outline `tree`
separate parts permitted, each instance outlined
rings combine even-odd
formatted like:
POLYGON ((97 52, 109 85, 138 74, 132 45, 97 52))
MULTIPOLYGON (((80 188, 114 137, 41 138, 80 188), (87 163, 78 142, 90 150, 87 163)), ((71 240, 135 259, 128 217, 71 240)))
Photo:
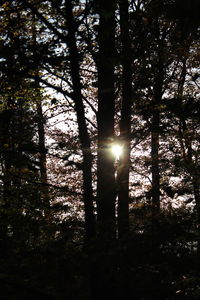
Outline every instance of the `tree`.
POLYGON ((128 9, 129 11, 128 1, 119 1, 120 9, 120 25, 121 29, 122 51, 123 78, 122 79, 122 96, 120 128, 120 141, 123 146, 123 154, 120 161, 120 165, 118 168, 117 180, 118 198, 118 229, 119 237, 122 237, 128 233, 129 229, 129 184, 130 152, 131 132, 131 128, 132 100, 132 68, 131 49, 129 18, 128 9))
MULTIPOLYGON (((112 1, 53 0, 41 1, 23 0, 19 1, 4 1, 0 13, 2 23, 1 36, 1 71, 5 80, 0 83, 2 88, 1 135, 0 139, 1 153, 1 219, 3 240, 9 240, 13 253, 17 251, 15 267, 20 263, 20 269, 32 284, 52 291, 54 298, 63 296, 69 288, 69 296, 79 299, 111 299, 134 298, 175 299, 179 279, 191 270, 187 263, 195 252, 191 245, 196 241, 192 209, 188 208, 194 197, 199 210, 199 120, 197 59, 193 57, 198 55, 197 46, 199 38, 197 34, 197 21, 183 33, 182 28, 187 28, 188 21, 184 7, 180 1, 130 1, 126 0, 112 1), (111 151, 112 146, 117 142, 123 146, 123 154, 116 160, 111 151), (180 195, 185 205, 175 211, 180 195), (24 249, 29 250, 28 261, 21 257, 24 249), (60 278, 64 278, 69 274, 67 289, 60 278), (173 268, 175 264, 185 266, 176 273, 173 268), (38 272, 41 268, 43 275, 42 281, 38 272), (153 291, 151 287, 157 285, 158 291, 153 291), (158 265, 152 256, 160 260, 158 265), (84 210, 84 223, 82 215, 84 210)), ((185 0, 184 4, 190 8, 189 2, 185 0)))
POLYGON ((98 79, 98 113, 97 117, 98 135, 98 149, 97 172, 97 209, 99 233, 101 235, 107 235, 107 239, 115 236, 115 226, 116 221, 115 216, 115 203, 116 199, 115 182, 114 159, 111 154, 110 150, 114 137, 114 120, 115 106, 114 83, 115 37, 114 39, 115 27, 115 1, 97 1, 97 11, 100 17, 99 24, 98 40, 99 48, 97 65, 98 79), (110 45, 109 49, 106 45, 110 45))
POLYGON ((1 64, 1 69, 4 76, 4 83, 2 84, 1 103, 1 170, 1 174, 3 185, 3 189, 1 203, 2 222, 4 238, 8 240, 11 236, 14 243, 19 244, 31 243, 36 230, 28 227, 35 221, 31 221, 37 217, 34 210, 32 210, 32 204, 39 205, 39 194, 36 185, 31 184, 38 181, 38 176, 37 161, 35 155, 25 149, 25 144, 35 146, 34 136, 35 132, 34 123, 35 113, 31 105, 28 101, 28 97, 32 96, 30 90, 31 82, 25 78, 20 76, 18 71, 24 69, 23 61, 21 59, 21 52, 26 43, 24 21, 16 6, 11 3, 6 2, 3 7, 2 14, 3 16, 1 20, 3 29, 2 33, 1 52, 2 59, 1 64), (31 233, 29 237, 27 235, 29 229, 31 233), (21 238, 19 240, 20 233, 23 233, 21 238), (28 189, 33 190, 27 194, 28 189), (26 220, 28 221, 25 226, 26 220))

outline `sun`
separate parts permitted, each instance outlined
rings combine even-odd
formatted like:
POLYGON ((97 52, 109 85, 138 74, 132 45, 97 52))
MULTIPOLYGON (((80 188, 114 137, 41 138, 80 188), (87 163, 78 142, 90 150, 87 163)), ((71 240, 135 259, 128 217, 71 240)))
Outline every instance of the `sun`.
POLYGON ((112 153, 113 153, 117 160, 118 158, 119 160, 119 158, 121 155, 123 151, 123 147, 122 146, 118 144, 114 144, 111 148, 112 153))

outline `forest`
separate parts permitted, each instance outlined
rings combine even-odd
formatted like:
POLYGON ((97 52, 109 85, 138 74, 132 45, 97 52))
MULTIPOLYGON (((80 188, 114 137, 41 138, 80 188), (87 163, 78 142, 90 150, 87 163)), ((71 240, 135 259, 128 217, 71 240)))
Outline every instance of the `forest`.
POLYGON ((0 300, 47 299, 62 300, 200 300, 200 71, 199 67, 200 57, 200 0, 0 0, 0 231, 0 300))

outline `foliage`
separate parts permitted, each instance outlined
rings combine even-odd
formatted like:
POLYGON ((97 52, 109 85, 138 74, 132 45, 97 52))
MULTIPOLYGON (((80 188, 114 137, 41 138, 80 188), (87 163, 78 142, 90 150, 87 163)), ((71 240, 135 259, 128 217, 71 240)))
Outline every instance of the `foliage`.
POLYGON ((0 85, 0 266, 1 299, 25 299, 29 298, 90 300, 111 299, 165 300, 184 299, 200 299, 199 269, 200 184, 199 177, 199 77, 199 34, 198 1, 130 1, 126 0, 112 1, 99 0, 87 1, 64 0, 46 1, 21 0, 17 1, 2 1, 0 9, 0 71, 2 79, 0 85), (116 159, 111 153, 111 148, 117 142, 124 145, 124 153, 116 159))

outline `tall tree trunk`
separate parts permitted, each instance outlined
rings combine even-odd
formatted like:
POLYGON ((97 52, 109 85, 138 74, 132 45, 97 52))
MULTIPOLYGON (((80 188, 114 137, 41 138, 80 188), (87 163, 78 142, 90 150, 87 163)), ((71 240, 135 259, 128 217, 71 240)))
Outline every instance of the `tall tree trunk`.
MULTIPOLYGON (((5 109, 1 113, 1 130, 2 136, 0 137, 2 153, 3 163, 3 181, 3 198, 2 196, 3 203, 0 205, 2 209, 0 219, 1 217, 0 224, 0 239, 7 238, 9 221, 10 217, 10 207, 12 206, 11 199, 11 187, 12 183, 11 176, 11 154, 13 150, 13 146, 11 132, 13 113, 13 97, 11 94, 4 98, 4 105, 5 109)), ((15 80, 12 71, 14 58, 11 50, 8 54, 7 63, 7 71, 11 71, 5 75, 6 80, 10 85, 15 80)), ((7 16, 8 24, 12 24, 11 16, 12 8, 11 4, 8 3, 9 10, 7 16)), ((8 26, 8 40, 14 41, 14 34, 12 29, 8 26)), ((4 249, 4 244, 3 247, 4 249)))
POLYGON ((200 193, 199 174, 194 174, 192 179, 193 183, 193 188, 195 201, 196 207, 197 216, 198 228, 200 227, 200 193))
POLYGON ((116 200, 115 174, 114 159, 111 151, 111 147, 114 141, 114 124, 115 104, 114 81, 115 49, 115 10, 116 0, 96 0, 97 12, 100 18, 99 22, 98 43, 99 48, 97 65, 98 79, 98 113, 97 117, 98 135, 97 171, 97 245, 95 249, 95 262, 93 266, 93 291, 95 300, 99 300, 103 299, 108 300, 117 298, 115 276, 117 273, 117 265, 115 259, 114 244, 116 236, 116 212, 115 208, 116 200))
POLYGON ((152 186, 152 219, 153 225, 156 224, 160 213, 160 181, 159 160, 159 133, 160 115, 159 111, 155 108, 153 114, 152 122, 151 137, 151 158, 152 186))
MULTIPOLYGON (((3 198, 2 196, 3 203, 1 203, 1 209, 2 207, 0 224, 1 224, 0 232, 1 236, 0 239, 7 236, 8 227, 9 223, 9 209, 11 205, 11 173, 10 175, 11 167, 11 160, 10 162, 12 147, 11 127, 13 115, 13 99, 11 95, 8 95, 4 100, 4 111, 1 112, 1 130, 2 136, 0 137, 2 153, 3 163, 3 181, 3 198)), ((7 70, 12 70, 13 56, 13 52, 8 53, 7 66, 7 70)), ((12 71, 8 75, 7 73, 5 77, 9 85, 14 80, 12 71)), ((8 24, 11 24, 11 15, 9 11, 13 11, 10 3, 8 3, 9 10, 7 16, 8 24)), ((9 38, 12 42, 14 39, 13 31, 8 27, 8 40, 9 38)))
POLYGON ((79 55, 77 46, 76 41, 76 26, 73 15, 73 9, 71 0, 66 0, 65 4, 66 10, 66 23, 68 32, 67 41, 66 41, 69 49, 71 72, 71 76, 73 87, 73 98, 75 105, 75 109, 77 117, 78 126, 80 143, 81 143, 81 148, 83 155, 83 184, 85 217, 85 221, 86 239, 94 238, 95 232, 95 224, 93 202, 92 174, 92 155, 91 151, 90 138, 88 133, 86 121, 85 117, 85 113, 82 95, 81 90, 81 84, 79 64, 79 55))
POLYGON ((99 33, 99 43, 98 66, 97 64, 98 72, 98 114, 97 118, 98 128, 98 148, 97 171, 97 209, 98 231, 101 236, 107 236, 108 239, 115 237, 116 226, 115 209, 116 194, 115 187, 115 179, 114 158, 110 151, 113 142, 114 134, 114 122, 115 104, 114 81, 115 42, 115 1, 99 0, 98 2, 98 11, 100 16, 99 33))
POLYGON ((0 215, 0 240, 1 240, 3 244, 1 245, 2 249, 6 249, 4 244, 7 236, 8 224, 9 217, 8 212, 10 206, 11 196, 11 181, 10 170, 11 166, 10 157, 11 153, 10 132, 10 126, 12 114, 12 110, 9 106, 9 102, 8 104, 8 108, 0 114, 1 136, 0 140, 2 160, 2 176, 3 188, 2 199, 0 205, 1 210, 0 215))
POLYGON ((200 182, 199 177, 200 179, 198 167, 192 155, 193 150, 192 147, 192 143, 191 138, 187 136, 188 128, 186 122, 186 120, 182 118, 181 122, 180 123, 180 136, 181 140, 180 142, 186 169, 190 175, 192 180, 193 191, 194 195, 195 205, 197 220, 197 227, 199 232, 199 236, 197 250, 199 256, 200 254, 200 204, 200 182))
POLYGON ((162 98, 163 90, 164 75, 163 54, 163 39, 160 40, 160 30, 158 20, 156 23, 156 32, 157 32, 156 36, 158 44, 157 57, 157 62, 155 66, 154 73, 155 73, 153 91, 153 102, 152 104, 153 108, 151 128, 151 162, 152 184, 152 235, 153 233, 152 240, 152 249, 153 259, 159 260, 160 256, 159 220, 160 218, 160 160, 159 156, 160 138, 160 107, 162 98))
MULTIPOLYGON (((199 176, 198 167, 196 166, 192 156, 192 143, 190 137, 187 136, 187 133, 188 129, 186 120, 183 113, 180 116, 179 130, 180 136, 180 144, 182 151, 182 153, 186 168, 192 179, 192 183, 194 196, 195 204, 197 219, 197 227, 199 230, 200 226, 200 189, 199 176)), ((187 51, 185 56, 182 62, 183 64, 182 69, 179 80, 178 87, 178 91, 177 96, 181 99, 182 99, 184 90, 184 86, 186 78, 187 72, 187 62, 189 50, 191 43, 191 39, 190 37, 186 50, 187 51)), ((198 241, 197 250, 199 256, 200 254, 200 238, 198 241)))
MULTIPOLYGON (((132 67, 131 46, 131 42, 129 32, 130 25, 129 22, 129 5, 128 0, 119 0, 120 16, 121 41, 122 45, 122 92, 121 110, 120 131, 120 141, 123 147, 123 151, 121 156, 119 159, 119 166, 117 170, 117 179, 118 201, 118 235, 119 239, 126 237, 128 237, 129 231, 129 182, 130 160, 131 127, 131 119, 132 97, 132 67)), ((119 299, 129 299, 130 297, 129 265, 126 259, 118 261, 118 267, 121 280, 120 286, 118 290, 119 295, 119 299)))
POLYGON ((45 138, 44 119, 42 108, 42 104, 40 100, 41 99, 38 99, 37 104, 37 122, 38 128, 39 148, 39 163, 40 171, 41 189, 40 187, 41 194, 41 198, 43 205, 44 209, 44 213, 47 218, 49 218, 50 210, 49 212, 50 204, 49 191, 48 187, 47 168, 47 162, 46 153, 45 138))
MULTIPOLYGON (((160 126, 160 106, 162 98, 163 88, 164 74, 162 58, 163 56, 163 42, 159 41, 158 57, 158 61, 155 70, 154 69, 155 74, 153 92, 153 104, 152 102, 153 110, 152 116, 151 135, 151 161, 152 183, 152 223, 153 227, 156 226, 159 217, 160 211, 160 181, 159 152, 159 148, 160 126)), ((159 31, 159 25, 157 25, 158 29, 159 31)), ((158 41, 159 39, 159 32, 158 34, 158 41)))
POLYGON ((123 146, 123 153, 120 159, 117 175, 118 203, 118 234, 120 238, 128 234, 129 228, 129 179, 130 157, 130 145, 131 123, 132 84, 131 51, 131 43, 129 33, 129 26, 128 1, 126 0, 120 0, 120 26, 121 30, 122 52, 122 65, 123 69, 122 80, 122 101, 121 110, 120 133, 120 141, 123 146))
POLYGON ((197 219, 198 238, 197 241, 197 253, 200 258, 200 182, 199 184, 200 179, 199 174, 194 174, 192 179, 193 183, 193 188, 194 194, 195 204, 197 219))
MULTIPOLYGON (((41 201, 43 206, 44 214, 47 221, 50 217, 50 201, 48 184, 47 173, 47 163, 46 150, 45 139, 44 118, 42 108, 42 95, 40 92, 40 87, 39 82, 35 80, 34 89, 35 87, 35 98, 37 110, 37 128, 38 136, 39 152, 39 156, 40 178, 41 183, 40 188, 40 193, 41 201)), ((35 68, 35 72, 37 76, 38 78, 39 76, 39 71, 37 65, 37 57, 36 53, 37 45, 36 21, 36 18, 34 13, 32 13, 32 43, 34 47, 33 48, 33 56, 35 68)))

